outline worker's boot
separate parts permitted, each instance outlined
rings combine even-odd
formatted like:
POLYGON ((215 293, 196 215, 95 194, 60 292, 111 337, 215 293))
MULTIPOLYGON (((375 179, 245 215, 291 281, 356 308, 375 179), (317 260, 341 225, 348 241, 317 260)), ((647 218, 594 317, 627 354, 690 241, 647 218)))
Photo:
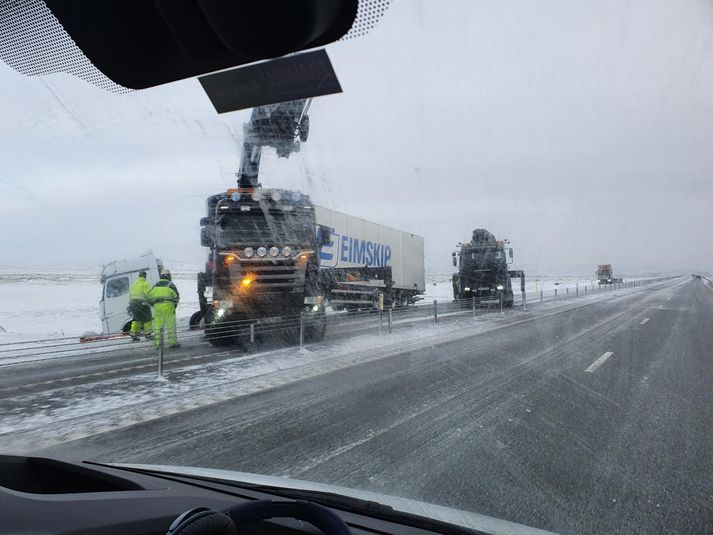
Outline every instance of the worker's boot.
POLYGON ((140 341, 140 337, 136 334, 132 333, 131 336, 131 340, 137 342, 135 341, 140 341))

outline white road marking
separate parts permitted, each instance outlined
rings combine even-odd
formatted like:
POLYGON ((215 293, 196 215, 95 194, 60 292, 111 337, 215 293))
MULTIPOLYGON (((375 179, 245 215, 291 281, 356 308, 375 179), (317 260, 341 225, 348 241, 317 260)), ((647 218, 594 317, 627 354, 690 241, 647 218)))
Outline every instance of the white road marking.
POLYGON ((585 370, 585 372, 593 372, 607 360, 613 353, 608 351, 604 353, 585 370))
POLYGON ((658 310, 659 309, 663 308, 663 304, 662 304, 658 306, 658 310))
POLYGON ((643 319, 640 323, 640 325, 644 325, 645 324, 649 321, 650 318, 647 318, 643 319))

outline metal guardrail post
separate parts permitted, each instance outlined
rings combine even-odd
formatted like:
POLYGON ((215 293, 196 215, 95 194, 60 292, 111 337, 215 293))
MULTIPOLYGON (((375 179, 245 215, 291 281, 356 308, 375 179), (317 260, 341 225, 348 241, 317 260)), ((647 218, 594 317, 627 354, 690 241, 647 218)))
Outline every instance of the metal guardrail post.
POLYGON ((500 313, 503 314, 504 314, 503 305, 503 300, 502 293, 499 298, 500 313))
POLYGON ((522 310, 524 311, 528 310, 526 304, 527 306, 526 292, 524 291, 522 291, 522 310))
POLYGON ((391 334, 392 332, 392 323, 393 319, 392 316, 393 308, 389 308, 388 313, 388 333, 391 334))
POLYGON ((250 323, 250 334, 249 332, 250 338, 250 343, 254 343, 255 341, 255 334, 254 323, 250 323))
POLYGON ((161 327, 159 331, 158 359, 158 379, 163 378, 163 372, 164 350, 164 327, 161 327))
POLYGON ((477 318, 476 317, 476 300, 474 296, 472 299, 472 309, 473 319, 477 318))
POLYGON ((304 310, 300 315, 300 324, 299 341, 299 345, 300 351, 304 349, 304 310))
POLYGON ((554 300, 557 301, 558 291, 558 290, 556 287, 554 290, 554 300))
POLYGON ((574 296, 578 297, 579 295, 579 286, 577 282, 576 285, 576 295, 574 296))
POLYGON ((540 304, 544 303, 543 302, 543 291, 541 288, 540 293, 540 304))
POLYGON ((383 315, 383 311, 380 309, 378 312, 379 325, 378 326, 378 333, 380 337, 382 334, 383 315))
POLYGON ((435 299, 433 303, 434 305, 434 324, 438 325, 438 301, 436 300, 435 299))
POLYGON ((566 290, 566 294, 565 298, 569 298, 569 289, 567 286, 566 290))

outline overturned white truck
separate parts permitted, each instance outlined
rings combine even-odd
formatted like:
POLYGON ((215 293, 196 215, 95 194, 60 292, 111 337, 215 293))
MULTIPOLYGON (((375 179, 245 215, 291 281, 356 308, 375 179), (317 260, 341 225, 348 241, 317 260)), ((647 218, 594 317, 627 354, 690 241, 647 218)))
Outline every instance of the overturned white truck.
POLYGON ((162 262, 154 257, 153 251, 149 251, 140 256, 129 259, 114 261, 106 265, 101 272, 102 295, 99 305, 99 310, 103 333, 107 335, 129 332, 132 319, 128 311, 129 301, 129 288, 136 280, 140 271, 146 271, 148 281, 152 285, 159 281, 160 272, 163 268, 162 262))

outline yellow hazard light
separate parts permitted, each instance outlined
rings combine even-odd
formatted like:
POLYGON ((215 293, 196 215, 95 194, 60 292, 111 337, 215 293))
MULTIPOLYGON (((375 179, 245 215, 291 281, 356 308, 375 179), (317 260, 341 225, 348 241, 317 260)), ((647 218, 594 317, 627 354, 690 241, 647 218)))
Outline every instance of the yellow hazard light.
POLYGON ((307 255, 305 254, 303 254, 299 256, 300 260, 305 260, 307 259, 307 255))
POLYGON ((236 259, 236 257, 232 255, 229 255, 225 257, 224 263, 227 265, 233 264, 236 259))
POLYGON ((241 285, 243 288, 247 288, 251 285, 255 278, 249 275, 248 275, 241 280, 241 285))

